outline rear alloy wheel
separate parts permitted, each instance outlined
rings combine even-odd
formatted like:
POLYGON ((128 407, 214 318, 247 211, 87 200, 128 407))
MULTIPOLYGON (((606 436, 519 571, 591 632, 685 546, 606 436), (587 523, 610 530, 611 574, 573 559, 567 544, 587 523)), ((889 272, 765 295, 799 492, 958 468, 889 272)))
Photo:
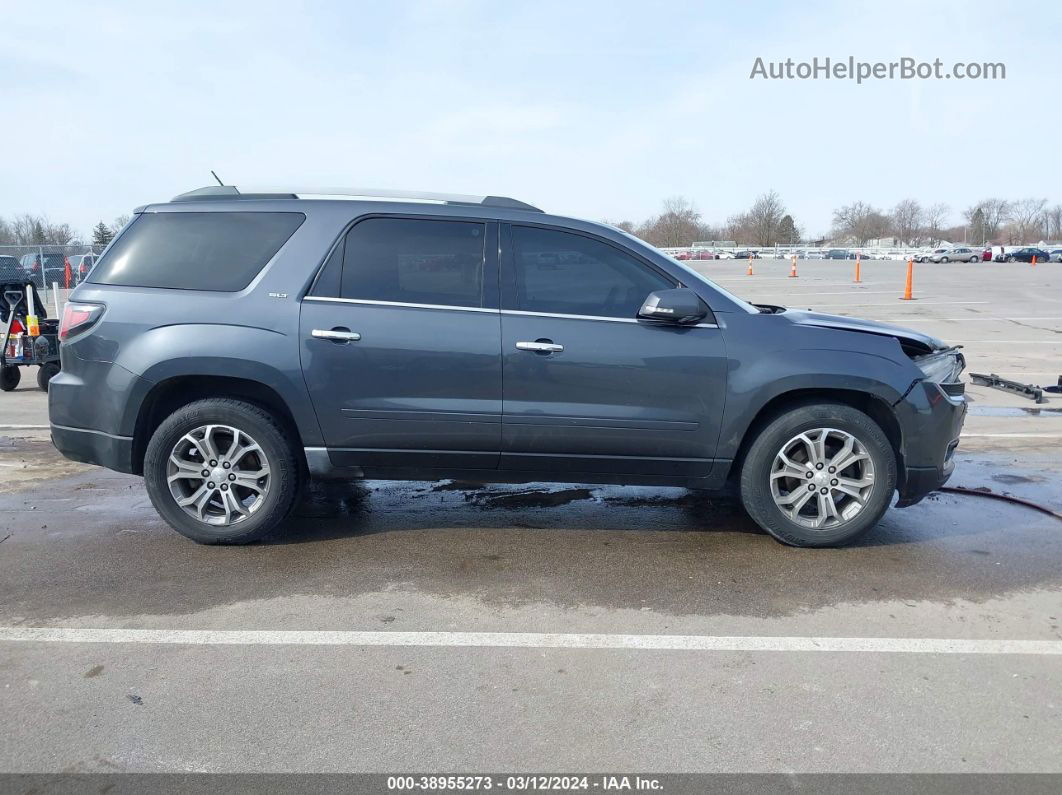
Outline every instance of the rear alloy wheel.
POLYGON ((972 256, 969 260, 970 263, 976 263, 980 261, 980 257, 976 256, 972 256))
POLYGON ((877 523, 887 508, 896 485, 896 459, 887 437, 870 417, 850 406, 830 403, 804 406, 787 411, 762 430, 750 447, 741 472, 741 498, 752 519, 779 540, 794 546, 836 546, 850 541, 877 523))
POLYGON ((940 257, 942 258, 938 261, 941 263, 947 263, 949 262, 949 258, 945 256, 946 257, 940 257))
POLYGON ((180 533, 201 543, 246 543, 263 537, 288 516, 298 491, 300 472, 293 443, 284 427, 265 410, 242 401, 218 398, 198 401, 180 409, 161 424, 152 437, 145 456, 144 475, 150 498, 162 517, 180 533))

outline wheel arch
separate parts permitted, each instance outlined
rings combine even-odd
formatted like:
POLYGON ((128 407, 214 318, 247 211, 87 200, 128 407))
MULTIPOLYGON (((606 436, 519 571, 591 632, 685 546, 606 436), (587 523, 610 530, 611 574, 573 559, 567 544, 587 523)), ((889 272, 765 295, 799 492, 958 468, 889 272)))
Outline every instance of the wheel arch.
POLYGON ((164 419, 180 408, 195 401, 208 398, 230 398, 242 400, 271 412, 299 444, 298 457, 305 467, 305 456, 301 447, 301 435, 295 418, 287 403, 275 389, 259 381, 235 376, 189 374, 169 377, 154 384, 141 402, 134 426, 132 456, 133 474, 142 475, 145 455, 150 438, 164 419))
POLYGON ((807 405, 814 405, 830 402, 842 403, 862 412, 876 422, 885 434, 896 457, 898 485, 902 485, 904 477, 903 438, 901 426, 890 404, 877 395, 862 391, 842 388, 827 387, 823 388, 798 388, 778 394, 766 402, 755 415, 744 432, 729 472, 728 480, 734 481, 739 475, 749 448, 760 433, 770 422, 787 411, 807 405))

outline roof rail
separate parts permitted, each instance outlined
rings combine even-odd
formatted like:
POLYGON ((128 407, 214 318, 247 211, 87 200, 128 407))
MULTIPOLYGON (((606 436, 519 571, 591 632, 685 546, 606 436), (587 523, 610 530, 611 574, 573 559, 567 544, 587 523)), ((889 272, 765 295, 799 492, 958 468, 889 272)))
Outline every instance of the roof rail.
POLYGON ((304 199, 320 197, 350 199, 376 199, 469 206, 484 206, 542 212, 540 208, 512 198, 500 196, 483 196, 361 188, 257 188, 253 190, 244 190, 228 185, 220 186, 216 185, 196 189, 173 197, 172 202, 185 202, 224 199, 304 199))

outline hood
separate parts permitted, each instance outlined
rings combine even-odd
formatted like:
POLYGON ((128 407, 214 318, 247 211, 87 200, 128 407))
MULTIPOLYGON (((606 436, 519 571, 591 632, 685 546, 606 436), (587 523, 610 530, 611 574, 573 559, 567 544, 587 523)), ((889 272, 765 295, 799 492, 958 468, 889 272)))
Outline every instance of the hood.
POLYGON ((914 330, 861 319, 814 312, 788 309, 784 315, 797 325, 812 326, 895 337, 909 356, 917 356, 951 348, 939 338, 914 330))

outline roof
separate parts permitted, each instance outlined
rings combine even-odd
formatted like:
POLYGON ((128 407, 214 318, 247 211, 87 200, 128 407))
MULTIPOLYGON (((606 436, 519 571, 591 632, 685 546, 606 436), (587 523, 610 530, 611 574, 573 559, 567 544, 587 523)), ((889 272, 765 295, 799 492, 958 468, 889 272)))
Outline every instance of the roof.
POLYGON ((241 189, 236 186, 218 185, 195 189, 174 197, 171 201, 178 202, 208 201, 213 200, 318 199, 355 200, 360 199, 387 200, 468 206, 481 206, 543 212, 539 208, 519 200, 502 196, 481 196, 427 192, 417 192, 363 188, 253 188, 241 189))

